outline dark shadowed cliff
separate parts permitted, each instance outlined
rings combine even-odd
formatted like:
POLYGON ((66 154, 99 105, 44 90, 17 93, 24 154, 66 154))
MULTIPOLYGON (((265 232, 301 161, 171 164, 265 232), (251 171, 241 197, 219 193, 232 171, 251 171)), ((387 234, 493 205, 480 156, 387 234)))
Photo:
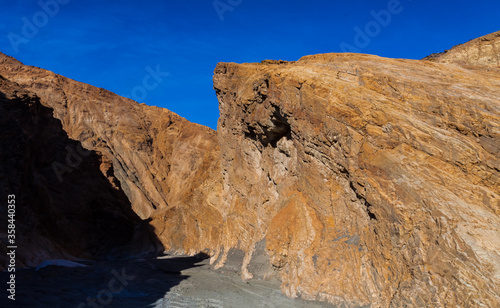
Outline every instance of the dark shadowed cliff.
MULTIPOLYGON (((101 153, 84 149, 78 141, 70 139, 58 119, 54 118, 52 109, 42 105, 37 95, 0 76, 0 129, 2 133, 0 142, 0 194, 6 197, 11 194, 16 194, 16 244, 19 248, 16 259, 17 267, 36 266, 43 260, 62 258, 85 258, 89 259, 118 258, 133 254, 161 249, 161 245, 147 222, 143 222, 131 209, 130 203, 112 172, 108 168, 108 179, 101 171, 110 164, 101 153)), ((1 267, 5 268, 5 242, 2 242, 1 267)), ((2 206, 0 214, 3 222, 7 221, 7 210, 2 206)), ((3 223, 2 228, 2 238, 6 237, 3 223)))

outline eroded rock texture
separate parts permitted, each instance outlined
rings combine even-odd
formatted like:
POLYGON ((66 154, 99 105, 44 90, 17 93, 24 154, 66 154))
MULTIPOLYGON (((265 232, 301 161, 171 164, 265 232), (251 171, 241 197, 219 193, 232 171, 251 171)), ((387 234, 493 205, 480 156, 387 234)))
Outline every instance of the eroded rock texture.
POLYGON ((229 248, 236 247, 246 252, 242 271, 245 278, 253 276, 245 267, 251 260, 255 244, 264 239, 272 265, 282 278, 282 289, 287 295, 326 300, 337 304, 403 307, 498 306, 500 301, 500 77, 498 70, 465 69, 459 66, 422 61, 386 59, 374 56, 350 54, 326 54, 305 57, 294 63, 272 62, 253 64, 220 63, 215 70, 214 85, 219 99, 221 116, 217 125, 222 156, 223 197, 221 207, 223 219, 222 251, 218 266, 222 266, 229 248))
MULTIPOLYGON (((69 138, 80 143, 84 149, 98 152, 102 160, 100 167, 101 172, 113 187, 122 189, 135 213, 144 220, 150 220, 165 249, 191 253, 195 253, 206 248, 217 247, 220 233, 221 216, 216 208, 220 197, 219 147, 215 131, 203 126, 192 123, 165 109, 147 106, 119 96, 107 91, 60 76, 49 71, 24 65, 13 58, 0 54, 0 74, 20 87, 37 95, 42 105, 52 109, 54 117, 60 121, 69 138)), ((69 173, 62 172, 62 177, 66 178, 69 173)), ((47 161, 50 167, 53 162, 47 161)))
MULTIPOLYGON (((0 194, 5 205, 8 195, 15 194, 16 206, 15 225, 16 235, 15 244, 18 248, 16 256, 17 267, 36 266, 45 259, 69 259, 78 258, 93 259, 118 258, 162 248, 151 228, 134 213, 127 198, 112 174, 107 179, 100 170, 109 163, 99 152, 85 150, 78 141, 70 139, 63 130, 60 121, 54 118, 52 110, 42 105, 36 95, 7 80, 0 76, 0 194), (68 171, 61 177, 62 170, 68 171)), ((8 260, 6 248, 7 208, 2 206, 0 212, 1 225, 0 268, 4 270, 8 260)))
POLYGON ((458 45, 444 52, 431 55, 425 58, 428 60, 436 61, 442 63, 452 63, 469 67, 477 66, 488 67, 500 67, 500 30, 482 37, 474 39, 464 44, 458 45))
MULTIPOLYGON (((219 99, 221 115, 217 132, 192 123, 164 109, 145 106, 105 91, 21 63, 0 53, 0 73, 6 86, 2 103, 19 109, 2 108, 1 123, 8 133, 2 140, 2 183, 3 195, 25 186, 4 183, 18 180, 17 173, 32 175, 29 180, 39 193, 27 194, 25 204, 29 204, 32 196, 50 196, 38 202, 28 226, 49 226, 58 214, 51 204, 65 205, 80 199, 107 214, 78 213, 77 217, 108 217, 109 211, 121 217, 112 203, 131 208, 143 219, 149 221, 165 249, 188 253, 208 252, 215 267, 239 271, 244 279, 275 276, 281 279, 283 292, 289 296, 324 300, 338 305, 384 307, 498 307, 500 303, 500 80, 497 45, 498 32, 423 61, 397 60, 357 54, 329 54, 304 57, 297 62, 265 61, 259 64, 220 63, 215 69, 214 86, 219 99), (65 186, 59 186, 52 164, 67 156, 66 143, 76 152, 79 145, 91 153, 78 168, 63 174, 65 186), (19 149, 7 147, 13 135, 32 140, 19 149), (109 191, 104 203, 92 204, 90 196, 101 196, 103 186, 109 191), (47 206, 49 210, 48 220, 38 220, 47 206), (45 122, 37 120, 36 110, 43 110, 45 122), (97 178, 94 186, 80 178, 97 178), (29 149, 49 147, 49 153, 29 149), (12 157, 24 157, 15 162, 12 157)), ((63 224, 43 234, 49 243, 36 252, 64 250, 71 255, 93 250, 94 234, 90 230, 84 246, 68 243, 59 231, 70 227, 63 224)), ((132 224, 147 227, 147 222, 139 221, 132 224)), ((78 226, 83 230, 89 226, 84 223, 78 226)))

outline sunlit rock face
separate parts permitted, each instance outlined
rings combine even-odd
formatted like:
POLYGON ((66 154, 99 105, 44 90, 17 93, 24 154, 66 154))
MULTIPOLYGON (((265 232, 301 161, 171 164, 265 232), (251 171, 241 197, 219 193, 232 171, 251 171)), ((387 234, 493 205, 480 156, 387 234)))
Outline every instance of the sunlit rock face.
MULTIPOLYGON (((73 245, 56 235, 71 224, 60 224, 33 247, 38 260, 92 251, 103 256, 116 250, 112 243, 132 244, 140 250, 160 249, 192 254, 202 251, 209 254, 215 269, 238 271, 243 279, 278 277, 285 295, 349 306, 396 307, 500 306, 500 270, 500 81, 498 32, 422 60, 398 60, 358 54, 326 54, 305 57, 296 62, 272 61, 250 64, 219 63, 214 71, 214 87, 221 107, 218 131, 194 124, 165 109, 146 106, 108 92, 17 61, 0 53, 1 86, 7 103, 18 102, 21 109, 0 114, 4 127, 12 127, 8 119, 16 119, 18 136, 33 136, 50 151, 36 159, 44 151, 8 148, 1 155, 13 150, 25 175, 36 169, 46 180, 34 182, 39 192, 63 193, 49 203, 56 205, 72 204, 71 208, 82 208, 82 217, 122 217, 127 222, 109 225, 116 237, 101 251, 89 249, 102 241, 93 230, 84 219, 76 225, 90 237, 78 237, 86 246, 73 245), (51 163, 65 160, 68 143, 74 151, 92 152, 75 171, 66 173, 61 187, 51 163), (39 108, 50 121, 39 127, 29 126, 39 108), (89 205, 106 213, 86 212, 89 205), (96 198, 107 201, 97 204, 89 202, 96 198), (43 251, 57 251, 55 255, 43 255, 43 251), (51 138, 54 132, 63 139, 51 138)), ((43 229, 60 216, 56 209, 43 214, 42 206, 30 214, 43 229)), ((13 168, 1 161, 8 176, 0 179, 10 185, 3 194, 20 184, 12 184, 13 168)), ((8 145, 10 138, 0 140, 8 145)))
POLYGON ((282 291, 288 295, 327 300, 336 304, 404 307, 495 306, 499 305, 500 269, 500 75, 495 67, 466 69, 454 64, 441 64, 425 60, 397 60, 357 54, 326 54, 305 57, 293 63, 267 61, 256 64, 220 63, 215 70, 214 85, 219 99, 221 115, 218 125, 219 142, 221 146, 222 190, 221 208, 223 220, 222 246, 217 266, 222 266, 230 248, 235 247, 246 252, 242 269, 243 278, 253 277, 246 265, 251 262, 256 243, 264 239, 272 266, 282 280, 282 291))
MULTIPOLYGON (((148 220, 166 250, 193 253, 218 246, 221 217, 217 208, 220 196, 219 147, 215 131, 187 120, 165 109, 147 106, 119 96, 108 91, 69 79, 43 69, 24 65, 13 58, 0 54, 0 75, 18 87, 17 91, 26 91, 36 97, 41 107, 50 108, 52 117, 61 125, 61 132, 84 149, 97 153, 100 161, 98 170, 112 188, 120 191, 129 207, 148 225, 148 220)), ((59 149, 47 149, 62 157, 62 167, 54 169, 51 165, 56 161, 53 157, 46 159, 47 171, 52 178, 46 183, 48 187, 57 186, 59 175, 67 183, 76 184, 73 169, 64 169, 67 152, 62 145, 59 149)), ((79 196, 66 192, 70 201, 79 196)), ((99 191, 99 185, 97 181, 93 191, 99 191)), ((8 114, 1 114, 3 120, 8 118, 8 114)), ((41 125, 38 130, 48 129, 41 125)), ((13 89, 8 95, 16 93, 13 89)))
POLYGON ((498 31, 470 41, 464 44, 458 45, 441 53, 434 54, 425 58, 428 60, 435 61, 441 63, 451 63, 470 68, 479 66, 483 69, 492 68, 500 68, 500 31, 498 31))

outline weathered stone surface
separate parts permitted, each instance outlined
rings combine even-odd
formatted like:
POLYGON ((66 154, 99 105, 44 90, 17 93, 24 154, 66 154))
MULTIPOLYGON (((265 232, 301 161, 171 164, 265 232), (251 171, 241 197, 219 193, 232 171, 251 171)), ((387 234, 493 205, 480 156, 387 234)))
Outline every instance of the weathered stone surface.
POLYGON ((166 249, 192 253, 217 246, 219 238, 218 228, 221 223, 221 216, 216 209, 220 196, 219 147, 215 132, 207 127, 192 123, 165 109, 140 104, 107 91, 60 76, 49 71, 34 67, 26 66, 13 58, 0 54, 0 74, 24 88, 38 95, 42 104, 53 109, 55 117, 60 120, 69 137, 80 142, 84 148, 102 153, 105 162, 101 167, 103 174, 111 178, 116 177, 117 181, 130 201, 133 210, 143 219, 150 219, 166 249))
POLYGON ((36 266, 42 261, 48 259, 72 259, 76 258, 97 259, 126 257, 134 254, 161 249, 161 245, 148 224, 142 221, 132 210, 129 202, 119 185, 113 185, 116 180, 112 173, 106 178, 101 171, 107 165, 107 161, 99 152, 84 150, 79 142, 69 138, 62 128, 61 122, 53 117, 52 109, 41 105, 37 96, 0 76, 0 172, 0 193, 2 200, 0 211, 0 270, 5 269, 8 262, 6 246, 17 246, 16 255, 16 267, 36 266), (15 234, 15 243, 7 243, 7 195, 16 195, 16 210, 14 218, 15 234))
POLYGON ((479 66, 496 68, 500 68, 500 31, 498 31, 470 41, 464 44, 458 45, 444 52, 431 55, 424 59, 434 61, 441 63, 452 63, 467 67, 474 66, 479 66))
POLYGON ((270 63, 248 64, 220 63, 215 70, 214 85, 219 99, 221 116, 217 125, 222 156, 223 195, 221 209, 224 222, 222 240, 223 248, 217 267, 222 266, 230 249, 236 247, 247 252, 242 271, 244 279, 253 276, 246 267, 256 244, 264 239, 273 266, 282 279, 282 290, 286 295, 325 300, 338 304, 403 307, 500 306, 500 92, 500 75, 494 71, 477 69, 469 70, 457 66, 424 61, 387 59, 374 56, 351 54, 325 54, 305 57, 294 63, 270 63))

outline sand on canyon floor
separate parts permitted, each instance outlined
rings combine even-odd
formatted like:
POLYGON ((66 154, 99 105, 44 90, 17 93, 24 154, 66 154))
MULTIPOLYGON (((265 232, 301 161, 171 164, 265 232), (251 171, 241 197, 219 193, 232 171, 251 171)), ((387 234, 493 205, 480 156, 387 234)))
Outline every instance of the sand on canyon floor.
MULTIPOLYGON (((286 298, 280 291, 278 281, 274 279, 264 280, 254 279, 244 282, 235 271, 221 269, 213 270, 207 259, 201 256, 188 257, 184 256, 160 255, 117 261, 79 261, 84 267, 67 267, 50 265, 37 269, 19 269, 16 274, 16 302, 8 300, 5 288, 0 303, 0 307, 65 307, 191 307, 333 307, 325 303, 286 298)), ((3 271, 0 276, 2 283, 7 282, 9 273, 3 271)))

